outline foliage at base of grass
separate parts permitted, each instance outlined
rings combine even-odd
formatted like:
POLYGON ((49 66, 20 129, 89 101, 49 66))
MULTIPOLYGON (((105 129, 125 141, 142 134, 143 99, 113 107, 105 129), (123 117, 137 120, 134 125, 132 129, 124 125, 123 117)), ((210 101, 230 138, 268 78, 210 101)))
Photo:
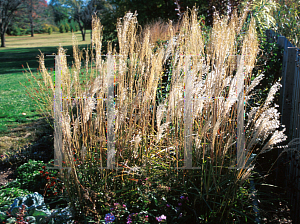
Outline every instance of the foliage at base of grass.
POLYGON ((42 161, 29 160, 28 162, 24 164, 17 168, 16 173, 16 179, 11 182, 0 188, 0 207, 8 207, 6 205, 11 205, 16 197, 22 196, 36 192, 40 194, 45 196, 49 204, 58 204, 60 203, 65 204, 65 202, 61 196, 63 196, 63 188, 64 190, 63 182, 59 179, 58 174, 58 170, 54 169, 47 169, 47 167, 53 167, 53 159, 47 165, 42 161))
POLYGON ((14 199, 20 196, 24 196, 28 194, 33 193, 25 189, 21 189, 17 187, 5 187, 0 189, 0 208, 1 206, 0 210, 6 210, 7 208, 7 206, 11 205, 14 201, 14 199))

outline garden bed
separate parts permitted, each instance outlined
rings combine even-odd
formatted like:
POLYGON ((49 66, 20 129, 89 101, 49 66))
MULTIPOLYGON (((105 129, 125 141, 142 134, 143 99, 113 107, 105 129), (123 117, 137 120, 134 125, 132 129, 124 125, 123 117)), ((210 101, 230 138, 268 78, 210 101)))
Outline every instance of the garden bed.
MULTIPOLYGON (((290 218, 290 210, 287 203, 284 199, 283 201, 284 195, 279 189, 278 191, 276 187, 273 192, 269 192, 270 188, 266 187, 260 187, 258 191, 258 195, 261 192, 269 193, 267 198, 263 198, 269 200, 267 199, 273 198, 272 203, 264 204, 266 203, 259 203, 259 207, 262 218, 262 223, 272 223, 276 224, 287 223, 292 223, 292 220, 290 218)), ((0 186, 4 186, 6 184, 15 180, 17 176, 16 176, 15 172, 20 164, 22 163, 18 162, 19 165, 13 164, 0 165, 0 186)), ((48 149, 53 147, 53 141, 51 140, 44 144, 48 144, 47 147, 40 148, 41 155, 32 154, 31 155, 26 152, 26 159, 22 160, 23 163, 28 162, 29 159, 37 159, 43 161, 49 161, 49 153, 48 149)), ((32 127, 32 124, 27 126, 23 126, 17 129, 20 131, 32 127)), ((46 195, 45 200, 46 206, 48 202, 53 201, 53 197, 48 198, 46 195)), ((39 122, 40 127, 48 125, 45 119, 43 122, 39 122)), ((49 139, 51 139, 51 135, 44 130, 44 136, 48 135, 49 139)), ((39 145, 38 140, 35 142, 31 142, 31 145, 39 145)), ((18 132, 12 132, 11 135, 18 135, 18 132)), ((56 207, 52 203, 51 206, 48 204, 52 209, 56 207)), ((273 178, 269 178, 268 181, 271 184, 275 184, 269 181, 273 178)), ((42 129, 39 130, 39 132, 43 133, 42 129)))

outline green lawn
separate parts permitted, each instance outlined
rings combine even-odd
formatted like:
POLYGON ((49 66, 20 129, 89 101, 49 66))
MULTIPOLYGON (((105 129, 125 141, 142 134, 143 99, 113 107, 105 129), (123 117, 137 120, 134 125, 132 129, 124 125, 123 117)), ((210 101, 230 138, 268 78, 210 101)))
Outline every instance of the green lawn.
MULTIPOLYGON (((70 55, 67 59, 70 66, 73 60, 72 43, 72 33, 54 33, 52 34, 35 34, 35 37, 25 36, 21 36, 17 37, 13 36, 6 36, 6 48, 0 48, 0 128, 0 136, 7 134, 11 128, 17 127, 18 125, 32 122, 40 117, 36 111, 37 107, 34 105, 34 101, 27 96, 25 87, 21 86, 19 82, 28 87, 29 83, 23 70, 22 65, 27 69, 27 62, 33 74, 36 75, 39 65, 37 56, 40 55, 39 49, 45 55, 51 55, 52 53, 56 53, 60 43, 67 50, 67 54, 70 55)), ((82 38, 80 32, 75 33, 78 43, 80 49, 85 48, 90 44, 90 30, 88 30, 86 36, 86 41, 82 41, 82 38)), ((45 66, 49 69, 54 69, 54 57, 45 57, 45 66)))

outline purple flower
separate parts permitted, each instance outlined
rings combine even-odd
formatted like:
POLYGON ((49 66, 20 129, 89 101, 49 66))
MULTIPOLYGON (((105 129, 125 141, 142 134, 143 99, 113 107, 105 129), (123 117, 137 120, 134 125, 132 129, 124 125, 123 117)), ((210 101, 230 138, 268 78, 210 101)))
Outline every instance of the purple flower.
POLYGON ((180 199, 184 199, 186 197, 182 196, 181 195, 180 199))
POLYGON ((186 200, 189 201, 188 197, 186 197, 186 200))
POLYGON ((178 203, 179 206, 182 206, 182 203, 178 203))
POLYGON ((132 222, 131 216, 130 214, 128 218, 127 216, 127 224, 133 223, 132 222))
POLYGON ((126 207, 125 203, 124 205, 123 203, 123 207, 126 207))
POLYGON ((159 216, 161 217, 156 217, 156 220, 159 222, 163 221, 161 220, 166 220, 166 216, 164 215, 159 216))
POLYGON ((115 208, 110 208, 110 211, 113 211, 114 209, 115 208))
POLYGON ((105 215, 105 224, 113 222, 115 220, 115 216, 111 213, 109 213, 105 215))
POLYGON ((170 205, 168 204, 165 206, 170 207, 170 205))

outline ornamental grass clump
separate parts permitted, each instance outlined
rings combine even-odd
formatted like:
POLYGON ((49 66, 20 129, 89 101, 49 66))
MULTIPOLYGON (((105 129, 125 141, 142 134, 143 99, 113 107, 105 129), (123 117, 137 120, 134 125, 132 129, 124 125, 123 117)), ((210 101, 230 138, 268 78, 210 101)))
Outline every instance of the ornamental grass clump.
MULTIPOLYGON (((79 216, 93 216, 102 221, 114 217, 114 222, 125 223, 127 219, 124 215, 116 217, 108 208, 118 202, 127 204, 128 213, 139 213, 147 210, 149 223, 166 220, 171 223, 207 223, 224 223, 239 220, 243 222, 255 218, 250 197, 248 181, 255 163, 255 159, 243 169, 236 169, 237 144, 237 85, 244 85, 246 105, 252 97, 251 92, 259 83, 262 76, 252 79, 252 71, 258 51, 258 45, 254 19, 248 24, 244 24, 248 11, 239 16, 235 11, 231 18, 215 14, 213 26, 210 32, 208 43, 204 42, 201 27, 197 19, 197 13, 195 9, 189 14, 185 13, 178 30, 170 21, 168 25, 168 44, 154 46, 149 27, 142 31, 138 25, 136 14, 127 13, 117 24, 119 46, 117 51, 109 45, 107 51, 109 55, 114 55, 112 62, 101 55, 102 27, 99 20, 94 16, 92 24, 93 30, 91 50, 86 50, 86 57, 83 61, 75 39, 73 49, 74 61, 72 68, 68 70, 64 49, 60 47, 58 53, 62 58, 62 91, 63 97, 74 100, 63 100, 62 120, 64 164, 72 170, 64 172, 63 178, 67 197, 79 216), (116 169, 99 169, 106 166, 110 146, 107 141, 112 127, 114 131, 114 152, 116 169), (114 123, 108 114, 111 109, 107 104, 110 78, 109 73, 114 74, 114 123), (192 148, 192 166, 199 168, 195 170, 176 169, 184 166, 184 149, 187 144, 192 148), (188 121, 190 126, 190 136, 186 136, 185 126, 188 121), (244 84, 238 77, 239 72, 244 72, 245 76, 244 84), (238 39, 243 27, 247 29, 245 35, 238 39), (244 55, 243 60, 237 61, 237 55, 244 55), (168 79, 163 81, 164 74, 168 74, 168 79), (178 201, 181 194, 187 195, 178 201), (186 113, 192 114, 188 120, 186 113), (187 96, 192 100, 185 102, 187 96)), ((280 85, 276 83, 271 89, 265 103, 259 107, 249 107, 251 111, 246 111, 245 150, 245 161, 254 153, 259 154, 271 150, 273 146, 285 140, 284 130, 279 132, 279 114, 272 101, 280 85)), ((40 62, 45 85, 54 91, 51 75, 44 67, 42 54, 40 62)))

